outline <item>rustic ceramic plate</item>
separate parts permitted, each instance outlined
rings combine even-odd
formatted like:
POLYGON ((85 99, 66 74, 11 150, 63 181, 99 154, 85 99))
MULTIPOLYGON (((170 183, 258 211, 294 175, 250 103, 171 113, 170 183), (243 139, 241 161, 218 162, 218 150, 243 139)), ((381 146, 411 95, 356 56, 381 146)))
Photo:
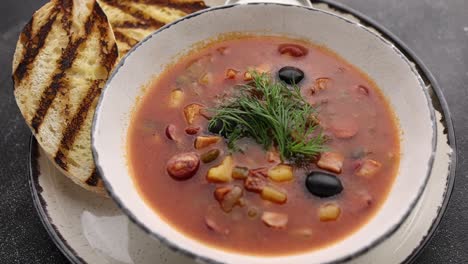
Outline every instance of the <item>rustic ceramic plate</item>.
MULTIPOLYGON (((193 260, 174 253, 150 237, 131 222, 127 218, 110 199, 105 199, 83 190, 72 183, 57 171, 34 141, 31 142, 31 188, 37 209, 47 229, 58 246, 72 262, 107 263, 193 263, 193 260)), ((423 78, 432 97, 433 106, 437 109, 438 131, 437 151, 431 176, 422 197, 416 207, 400 229, 388 240, 357 258, 353 259, 351 263, 397 263, 411 260, 429 238, 438 223, 447 203, 454 177, 455 155, 450 155, 455 148, 453 131, 445 103, 435 82, 419 61, 401 44, 398 49, 406 52, 406 56, 414 61, 414 68, 423 78)), ((352 19, 357 19, 362 24, 376 30, 384 37, 389 39, 394 43, 399 43, 396 39, 373 23, 359 15, 335 4, 314 3, 314 7, 340 13, 352 19)))

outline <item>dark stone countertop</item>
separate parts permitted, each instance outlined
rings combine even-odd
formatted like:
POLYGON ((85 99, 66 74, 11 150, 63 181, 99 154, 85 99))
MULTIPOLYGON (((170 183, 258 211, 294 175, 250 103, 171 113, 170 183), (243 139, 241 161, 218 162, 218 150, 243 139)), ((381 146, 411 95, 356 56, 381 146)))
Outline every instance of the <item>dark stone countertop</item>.
MULTIPOLYGON (((429 244, 415 263, 468 263, 468 173, 468 114, 468 0, 406 0, 339 0, 344 4, 367 15, 387 28, 403 41, 422 59, 439 83, 448 103, 454 123, 458 150, 457 174, 453 194, 446 213, 438 229, 429 244)), ((2 0, 0 4, 0 86, 0 123, 2 128, 0 137, 0 263, 66 263, 67 259, 62 255, 49 238, 34 209, 28 185, 28 148, 30 133, 22 119, 14 101, 11 77, 11 61, 18 34, 33 12, 47 1, 41 0, 2 0)))

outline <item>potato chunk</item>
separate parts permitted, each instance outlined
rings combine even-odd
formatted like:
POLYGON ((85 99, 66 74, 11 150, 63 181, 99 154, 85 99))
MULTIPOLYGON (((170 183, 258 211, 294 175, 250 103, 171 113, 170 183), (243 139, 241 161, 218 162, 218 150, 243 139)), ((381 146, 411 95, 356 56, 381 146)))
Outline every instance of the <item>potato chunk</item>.
POLYGON ((194 123, 195 119, 199 114, 200 116, 200 110, 204 108, 204 106, 199 104, 193 103, 184 107, 184 115, 186 120, 189 125, 191 125, 194 123))
POLYGON ((287 226, 288 220, 288 215, 280 213, 270 212, 263 212, 261 219, 267 226, 275 228, 284 228, 287 226))
POLYGON ((355 174, 358 176, 365 177, 369 178, 370 177, 374 176, 380 169, 382 165, 382 164, 376 161, 370 159, 366 159, 362 164, 357 170, 355 174))
POLYGON ((232 180, 233 160, 231 156, 226 156, 220 165, 213 167, 208 170, 207 176, 207 180, 213 182, 229 182, 232 180))
POLYGON ((276 203, 281 204, 285 203, 287 199, 287 195, 281 191, 278 190, 270 186, 266 186, 262 189, 261 193, 261 197, 266 200, 276 203))
POLYGON ((320 207, 318 213, 320 221, 324 222, 325 221, 335 221, 339 216, 341 212, 341 210, 337 203, 328 203, 321 206, 320 207))
POLYGON ((175 108, 180 107, 183 101, 184 97, 184 93, 179 89, 175 89, 170 93, 168 105, 171 108, 175 108))
POLYGON ((332 172, 339 173, 341 172, 343 166, 344 156, 339 153, 333 152, 326 152, 322 153, 319 160, 317 163, 318 167, 332 172))
POLYGON ((195 149, 201 149, 217 143, 221 140, 221 137, 217 136, 198 136, 195 140, 195 141, 194 145, 195 149))
POLYGON ((291 166, 283 164, 279 164, 268 171, 268 177, 274 181, 280 182, 292 180, 294 176, 293 175, 293 170, 291 166))

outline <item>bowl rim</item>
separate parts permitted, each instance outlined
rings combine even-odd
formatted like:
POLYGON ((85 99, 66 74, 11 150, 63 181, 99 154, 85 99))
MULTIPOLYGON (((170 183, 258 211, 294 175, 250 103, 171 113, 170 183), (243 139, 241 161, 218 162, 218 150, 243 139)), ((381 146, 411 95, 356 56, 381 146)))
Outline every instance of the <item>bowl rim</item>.
MULTIPOLYGON (((120 69, 125 63, 126 59, 138 48, 154 36, 163 31, 181 22, 208 12, 225 9, 235 8, 240 6, 269 5, 291 7, 305 9, 310 11, 323 13, 344 21, 360 28, 379 38, 385 45, 393 47, 393 50, 405 61, 411 66, 411 71, 416 75, 426 99, 426 103, 429 109, 432 131, 431 154, 427 164, 427 169, 423 182, 419 188, 416 195, 409 205, 407 209, 398 222, 394 224, 378 237, 366 245, 344 256, 334 260, 323 263, 326 264, 340 264, 355 259, 380 244, 395 233, 401 226, 413 210, 420 199, 429 179, 434 163, 435 154, 437 150, 437 130, 435 118, 435 110, 430 97, 428 90, 423 88, 425 83, 417 68, 420 65, 425 65, 401 41, 381 26, 369 19, 362 24, 363 16, 356 12, 349 12, 352 14, 358 14, 358 22, 351 20, 340 15, 312 7, 281 3, 261 2, 254 2, 250 3, 239 3, 212 7, 198 11, 181 18, 158 29, 146 37, 129 50, 116 66, 112 72, 105 85, 99 98, 93 118, 91 132, 91 145, 92 153, 97 169, 103 181, 106 191, 116 204, 129 218, 134 223, 146 233, 168 247, 175 252, 179 252, 188 257, 193 259, 198 262, 213 264, 226 264, 226 262, 221 262, 210 257, 195 253, 179 246, 167 238, 152 230, 144 224, 127 208, 119 197, 114 192, 110 182, 105 176, 99 161, 99 157, 95 142, 96 138, 97 124, 106 92, 107 92, 111 82, 120 69), (374 32, 372 28, 377 28, 379 32, 374 32), (407 58, 408 54, 413 60, 407 58)), ((343 6, 336 5, 336 7, 346 10, 343 6)), ((246 255, 241 253, 232 252, 233 254, 246 255)), ((198 240, 197 243, 204 244, 198 240)), ((213 248, 216 250, 222 250, 218 248, 213 248)), ((328 4, 327 0, 323 2, 328 4)))

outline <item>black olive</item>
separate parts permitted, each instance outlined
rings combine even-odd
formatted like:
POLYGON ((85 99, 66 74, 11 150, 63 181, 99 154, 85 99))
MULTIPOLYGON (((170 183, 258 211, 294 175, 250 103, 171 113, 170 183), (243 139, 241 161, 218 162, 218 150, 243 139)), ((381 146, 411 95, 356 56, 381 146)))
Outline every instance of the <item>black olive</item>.
POLYGON ((223 127, 223 124, 221 120, 217 119, 213 120, 215 121, 209 123, 208 130, 210 132, 216 134, 220 134, 221 131, 223 127))
POLYGON ((341 181, 334 175, 324 172, 316 171, 308 174, 306 178, 306 186, 310 193, 319 197, 329 197, 341 193, 343 187, 341 181))
POLYGON ((234 122, 230 121, 228 121, 224 124, 222 123, 224 122, 218 119, 213 120, 215 121, 210 121, 208 127, 208 131, 214 134, 217 134, 227 138, 226 129, 227 128, 228 130, 232 130, 235 126, 234 122), (225 126, 225 128, 223 131, 223 126, 225 126))
POLYGON ((301 70, 295 67, 289 66, 285 66, 279 70, 279 79, 290 85, 297 84, 304 78, 304 72, 301 70))

